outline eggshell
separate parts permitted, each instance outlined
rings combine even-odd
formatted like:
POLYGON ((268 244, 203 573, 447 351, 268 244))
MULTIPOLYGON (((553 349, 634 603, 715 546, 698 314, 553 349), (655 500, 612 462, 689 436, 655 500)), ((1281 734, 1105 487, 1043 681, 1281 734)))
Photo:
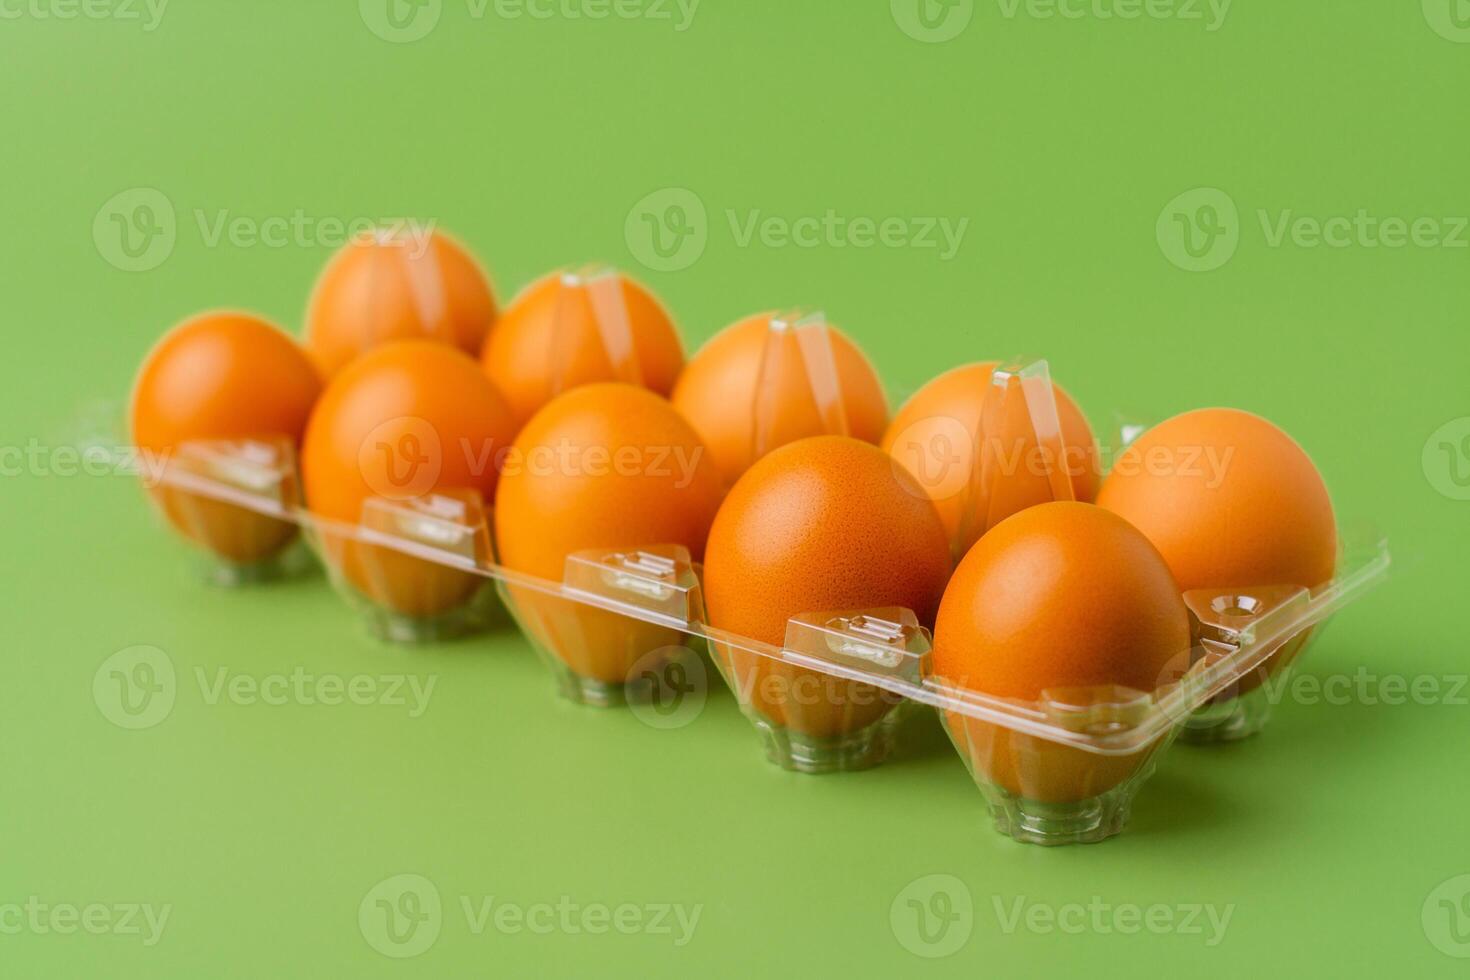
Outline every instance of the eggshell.
MULTIPOLYGON (((488 507, 496 495, 498 458, 512 443, 515 423, 503 398, 470 357, 449 346, 427 341, 399 341, 372 349, 343 370, 328 386, 311 417, 302 448, 302 474, 307 503, 314 516, 351 525, 360 522, 365 501, 374 497, 401 502, 436 493, 474 491, 488 507)), ((351 540, 343 534, 324 531, 320 538, 328 557, 355 587, 380 604, 407 616, 426 617, 460 606, 484 581, 479 577, 380 546, 351 540)))
MULTIPOLYGON (((189 441, 283 438, 298 446, 313 406, 321 390, 321 382, 311 362, 291 338, 264 319, 246 313, 216 312, 201 314, 177 326, 158 342, 144 361, 134 385, 130 414, 134 444, 153 458, 172 462, 180 445, 189 441)), ((262 561, 278 553, 297 533, 293 524, 167 485, 152 487, 150 493, 175 528, 228 561, 244 565, 262 561)))
POLYGON ((306 315, 305 340, 309 352, 328 379, 361 354, 389 341, 414 339, 433 340, 475 356, 498 313, 494 293, 486 274, 466 248, 438 230, 421 235, 383 231, 356 239, 338 252, 329 262, 314 287, 306 315))
MULTIPOLYGON (((705 598, 712 626, 779 647, 784 641, 788 619, 803 613, 848 612, 897 606, 911 609, 923 624, 931 623, 951 567, 943 527, 925 491, 877 447, 848 437, 818 436, 786 444, 755 463, 733 487, 714 520, 705 557, 705 598)), ((772 722, 821 738, 854 732, 878 720, 892 708, 893 699, 869 684, 838 679, 719 643, 716 651, 753 707, 772 722)))
MULTIPOLYGON (((997 525, 964 556, 945 592, 935 625, 932 672, 948 686, 1032 703, 1048 691, 1119 686, 1148 694, 1168 680, 1191 644, 1188 614, 1162 556, 1137 529, 1107 510, 1081 502, 1051 502, 1023 510, 997 525)), ((1118 784, 1140 766, 1150 750, 1123 756, 1103 756, 1021 733, 953 711, 945 711, 945 721, 973 768, 1017 796, 1048 802, 1070 802, 1095 796, 1118 784)))
MULTIPOLYGON (((1322 477, 1306 452, 1282 430, 1259 416, 1235 409, 1219 408, 1188 411, 1149 429, 1119 457, 1099 493, 1098 503, 1128 519, 1156 545, 1167 561, 1181 591, 1201 589, 1239 591, 1275 586, 1318 587, 1333 578, 1338 555, 1338 537, 1332 504, 1322 477)), ((1292 638, 1266 662, 1240 679, 1231 693, 1246 694, 1290 663, 1308 642, 1311 630, 1292 638)))
POLYGON ((1150 428, 1120 455, 1099 494, 1098 503, 1133 523, 1153 542, 1168 563, 1181 590, 1287 585, 1315 588, 1333 577, 1339 546, 1334 513, 1325 484, 1309 456, 1293 439, 1266 419, 1241 410, 1218 408, 1189 411, 1150 428))
MULTIPOLYGON (((508 399, 520 425, 560 392, 593 382, 636 380, 622 375, 612 362, 597 321, 597 305, 588 288, 566 286, 560 273, 552 273, 531 284, 513 300, 485 341, 481 354, 482 367, 508 399)), ((619 276, 627 327, 631 334, 638 383, 667 397, 684 363, 683 347, 671 318, 657 298, 645 287, 626 276, 619 276)))
MULTIPOLYGON (((950 536, 955 558, 963 556, 985 528, 967 509, 980 506, 982 501, 970 495, 971 476, 982 460, 977 450, 984 433, 982 415, 998 362, 983 362, 954 368, 929 381, 904 404, 887 429, 881 444, 930 494, 950 536)), ((1048 468, 1058 464, 1071 479, 1073 500, 1093 502, 1101 479, 1097 443, 1088 421, 1066 391, 1053 382, 1052 389, 1066 455, 1058 462, 1030 452, 1037 444, 1030 413, 1018 412, 995 432, 997 458, 1005 462, 996 479, 1008 484, 997 497, 992 524, 1023 508, 1055 499, 1048 468)))
MULTIPOLYGON (((808 378, 799 359, 793 358, 783 369, 762 379, 762 369, 773 313, 762 313, 737 322, 717 334, 690 360, 671 395, 674 405, 694 427, 711 452, 727 482, 732 483, 756 460, 757 394, 772 407, 772 431, 802 437, 828 432, 812 400, 808 378)), ((862 351, 841 332, 828 327, 848 436, 875 444, 882 436, 887 420, 887 402, 877 373, 862 351)), ((766 452, 782 443, 765 446, 766 452)))
MULTIPOLYGON (((698 562, 723 491, 720 477, 697 435, 666 400, 642 388, 620 383, 596 383, 575 388, 548 402, 521 431, 504 469, 495 516, 496 540, 500 561, 508 568, 554 582, 562 581, 567 557, 580 550, 630 551, 665 545, 681 545, 698 562)), ((579 676, 621 685, 639 656, 661 647, 681 644, 681 633, 513 585, 510 590, 521 619, 544 646, 562 658, 579 676)))

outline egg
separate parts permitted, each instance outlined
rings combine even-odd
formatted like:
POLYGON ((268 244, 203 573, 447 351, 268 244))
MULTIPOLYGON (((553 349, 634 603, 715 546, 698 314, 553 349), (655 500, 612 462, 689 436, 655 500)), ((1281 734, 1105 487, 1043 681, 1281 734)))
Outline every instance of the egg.
MULTIPOLYGON (((925 625, 931 623, 951 567, 944 527, 924 490, 876 446, 844 436, 817 436, 788 443, 760 459, 734 484, 715 518, 705 553, 704 595, 711 626, 776 647, 783 645, 789 619, 804 613, 853 612, 890 607, 908 608, 925 625)), ((724 669, 749 708, 774 725, 817 738, 836 738, 862 731, 891 711, 895 699, 869 684, 837 678, 725 644, 713 644, 724 669)))
MULTIPOLYGON (((508 405, 474 360, 452 347, 429 341, 399 341, 377 347, 355 360, 329 383, 310 418, 302 449, 302 482, 311 514, 330 522, 355 525, 363 518, 365 502, 375 498, 403 505, 434 494, 457 498, 470 515, 494 501, 499 474, 496 466, 511 445, 516 427, 508 405)), ((464 604, 484 580, 477 576, 374 544, 357 541, 325 524, 320 538, 329 561, 356 590, 392 612, 422 620, 464 604)))
MULTIPOLYGON (((1156 545, 1168 563, 1181 591, 1201 589, 1244 592, 1271 586, 1319 587, 1334 576, 1338 552, 1336 521, 1326 486, 1311 458, 1288 434, 1260 416, 1234 409, 1216 408, 1188 411, 1149 429, 1120 455, 1099 492, 1098 503, 1128 519, 1156 545)), ((1230 694, 1247 694, 1294 660, 1309 641, 1311 630, 1290 638, 1270 659, 1238 680, 1230 694)))
POLYGON ((359 355, 385 342, 409 339, 433 340, 476 356, 498 312, 491 284, 479 264, 464 247, 442 232, 421 229, 412 233, 383 230, 352 240, 331 259, 315 285, 306 313, 305 346, 328 379, 359 355))
MULTIPOLYGON (((1059 694, 1090 687, 1105 694, 1112 685, 1148 694, 1167 681, 1191 645, 1189 616, 1164 559, 1142 533, 1111 511, 1083 502, 1051 502, 1022 510, 994 527, 966 554, 945 591, 935 624, 931 668, 934 678, 950 688, 1033 703, 1049 691, 1059 694)), ((1142 765, 1151 749, 1117 757, 1095 754, 948 710, 942 712, 954 740, 974 772, 1021 798, 1051 803, 1073 802, 1094 797, 1118 785, 1142 765)))
POLYGON ((639 384, 667 397, 684 362, 683 347, 668 312, 648 289, 625 275, 614 277, 621 288, 603 300, 597 280, 558 271, 535 281, 514 299, 487 337, 480 355, 484 370, 505 394, 520 425, 557 394, 581 384, 603 381, 622 381, 639 384), (609 314, 603 303, 622 304, 609 314), (624 330, 630 336, 603 333, 624 330))
MULTIPOLYGON (((553 582, 561 582, 568 556, 581 551, 629 552, 663 546, 680 546, 698 562, 723 491, 720 476, 696 434, 666 400, 640 387, 619 383, 597 383, 577 387, 549 401, 523 428, 506 460, 495 515, 496 546, 500 562, 509 569, 553 582)), ((537 642, 570 669, 587 700, 606 700, 598 686, 623 686, 630 669, 645 653, 683 643, 681 633, 513 584, 508 590, 520 621, 537 642)))
POLYGON ((1318 586, 1333 578, 1339 544, 1332 505, 1323 479, 1307 453, 1283 431, 1259 416, 1235 409, 1217 408, 1186 412, 1149 429, 1120 455, 1097 496, 1099 504, 1130 521, 1150 539, 1166 560, 1181 591, 1197 589, 1237 589, 1273 585, 1318 586))
MULTIPOLYGON (((299 443, 322 384, 310 360, 290 337, 262 318, 247 313, 213 312, 191 318, 168 332, 147 355, 134 383, 130 414, 133 441, 140 451, 174 466, 181 446, 190 442, 233 440, 285 441, 293 450, 299 443)), ((150 488, 150 494, 176 529, 230 563, 248 567, 271 559, 297 535, 293 524, 165 484, 150 488)))
POLYGON ((733 484, 760 455, 795 439, 822 434, 842 434, 877 444, 887 423, 887 402, 877 373, 863 352, 845 335, 830 325, 824 331, 830 355, 816 359, 817 378, 809 373, 810 350, 795 337, 791 317, 764 312, 732 324, 711 339, 689 362, 673 391, 672 402, 699 433, 728 482, 733 484), (835 421, 820 403, 829 397, 840 411, 835 421))
MULTIPOLYGON (((930 380, 903 405, 885 432, 881 444, 930 494, 950 536, 954 558, 962 557, 982 532, 1022 508, 1057 499, 1050 477, 1058 462, 1039 451, 1050 443, 1038 441, 1024 396, 994 398, 996 361, 956 367, 930 380), (988 442, 994 459, 1000 463, 995 478, 1001 484, 972 494, 972 481, 984 455, 982 439, 988 442), (987 398, 1005 410, 1002 419, 983 419, 987 398)), ((1088 502, 1095 500, 1101 475, 1096 439, 1087 420, 1070 396, 1054 382, 1051 389, 1062 442, 1061 475, 1070 481, 1072 499, 1088 502)))

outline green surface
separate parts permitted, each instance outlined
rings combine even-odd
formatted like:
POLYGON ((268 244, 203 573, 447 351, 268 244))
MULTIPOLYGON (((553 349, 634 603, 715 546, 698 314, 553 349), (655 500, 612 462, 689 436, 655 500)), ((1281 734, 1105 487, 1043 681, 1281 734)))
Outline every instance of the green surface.
POLYGON ((502 17, 505 8, 445 0, 433 31, 410 44, 376 37, 352 2, 174 2, 155 25, 141 3, 96 19, 60 0, 26 0, 0 18, 5 371, 0 446, 41 448, 31 461, 7 448, 1 547, 8 681, 0 687, 0 976, 899 975, 918 969, 972 976, 1107 973, 1462 975, 1470 949, 1469 867, 1464 604, 1470 421, 1465 95, 1470 83, 1470 35, 1447 4, 1232 4, 1221 23, 1205 4, 1102 6, 1140 18, 1042 16, 1048 7, 983 2, 953 39, 931 44, 904 33, 885 1, 705 0, 682 32, 674 20, 502 17), (641 272, 676 312, 691 348, 736 316, 776 304, 821 304, 874 355, 895 401, 958 360, 1039 352, 1103 430, 1117 408, 1145 418, 1216 403, 1265 413, 1312 450, 1344 515, 1385 528, 1398 558, 1394 579, 1338 618, 1304 664, 1307 675, 1434 680, 1427 704, 1384 704, 1379 681, 1339 698, 1284 704, 1265 735, 1223 749, 1171 749, 1124 836, 1096 846, 1043 850, 997 837, 961 763, 927 717, 893 764, 866 773, 813 779, 769 768, 728 693, 676 732, 556 701, 542 667, 516 634, 420 651, 372 642, 322 579, 233 593, 201 585, 127 478, 63 476, 77 414, 98 398, 120 404, 141 354, 172 321, 211 305, 249 306, 296 327, 333 228, 270 245, 211 233, 221 213, 249 220, 419 216, 457 232, 493 269, 502 297, 549 267, 601 257, 641 272), (436 680, 426 708, 209 699, 219 671, 259 678, 300 670, 319 676, 405 675, 436 680), (969 221, 957 249, 784 245, 741 237, 752 212, 788 220, 832 211, 844 218, 969 221), (460 903, 700 906, 693 935, 573 933, 557 911, 551 935, 475 926, 460 903), (358 907, 380 881, 423 874, 444 901, 437 941, 413 959, 380 956, 358 926, 358 907), (178 677, 173 709, 155 726, 128 731, 103 716, 92 682, 107 657, 140 644, 163 650, 178 677), (633 206, 666 187, 692 190, 708 214, 703 235, 658 271, 633 206), (120 253, 108 199, 137 187, 159 190, 176 216, 175 240, 135 261, 120 253), (158 942, 92 918, 101 936, 29 915, 31 897, 48 904, 170 907, 158 942), (933 876, 971 911, 939 939, 959 950, 929 963, 906 900, 931 898, 933 876), (1200 186, 1225 192, 1239 218, 1196 259, 1168 234, 1175 210, 1204 219, 1217 194, 1170 200, 1200 186), (1329 224, 1342 248, 1276 230, 1283 217, 1356 218, 1423 223, 1417 240, 1392 248, 1363 222, 1329 224), (1231 910, 1220 942, 1208 920, 1127 935, 1128 905, 1231 910))

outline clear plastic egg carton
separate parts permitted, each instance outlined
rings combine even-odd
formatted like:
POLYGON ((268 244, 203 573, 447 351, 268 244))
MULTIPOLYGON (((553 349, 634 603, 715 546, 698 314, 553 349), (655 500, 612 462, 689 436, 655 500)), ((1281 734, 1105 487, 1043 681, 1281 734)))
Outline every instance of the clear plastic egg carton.
MULTIPOLYGON (((903 733, 905 713, 932 707, 985 797, 999 830, 1019 841, 1054 844, 1102 840, 1124 827, 1136 792, 1172 739, 1184 731, 1203 741, 1241 737, 1263 724, 1272 689, 1331 615, 1385 576, 1389 561, 1386 546, 1372 536, 1345 549, 1336 578, 1315 590, 1275 586, 1185 593, 1193 637, 1150 691, 1112 686, 1045 690, 1035 701, 989 697, 951 683, 933 671, 929 633, 910 610, 898 608, 814 610, 792 617, 780 646, 720 631, 706 623, 699 568, 685 547, 652 541, 571 554, 560 582, 531 577, 496 564, 488 508, 475 492, 450 491, 406 499, 369 498, 356 525, 322 520, 305 510, 290 443, 266 440, 181 446, 162 469, 154 497, 174 525, 226 570, 219 579, 244 583, 270 575, 306 541, 373 632, 391 641, 415 641, 469 634, 494 625, 508 609, 567 698, 586 705, 666 708, 698 688, 713 666, 759 734, 769 760, 791 770, 813 773, 859 770, 882 762, 903 733)), ((1019 500, 993 443, 1020 431, 1041 459, 1066 460, 1046 363, 1036 360, 998 368, 987 393, 966 493, 964 534, 985 530, 1035 499, 1019 500)), ((765 361, 805 371, 817 431, 796 432, 757 394, 754 425, 757 451, 803 435, 844 431, 826 325, 820 315, 775 317, 765 361)), ((1045 499, 1072 500, 1071 481, 1056 467, 1044 472, 1045 499)), ((615 328, 608 340, 608 353, 631 348, 615 328)))

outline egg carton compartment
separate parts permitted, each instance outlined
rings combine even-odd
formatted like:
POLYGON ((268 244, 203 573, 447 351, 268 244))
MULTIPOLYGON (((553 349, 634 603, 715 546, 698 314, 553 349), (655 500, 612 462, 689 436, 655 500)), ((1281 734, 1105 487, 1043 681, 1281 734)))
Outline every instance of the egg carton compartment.
POLYGON ((366 502, 358 524, 322 520, 301 507, 289 454, 268 444, 235 442, 188 447, 165 467, 154 497, 193 543, 234 560, 269 561, 302 536, 311 543, 341 591, 377 634, 392 640, 422 640, 471 632, 494 621, 497 592, 549 669, 561 694, 593 706, 657 701, 667 672, 709 658, 755 727, 771 762, 811 773, 862 769, 883 761, 902 732, 902 715, 925 706, 934 710, 987 801, 1000 832, 1027 843, 1098 841, 1125 825, 1134 796, 1169 743, 1202 712, 1239 711, 1264 693, 1257 676, 1271 662, 1287 667, 1332 615, 1384 577, 1390 560, 1384 542, 1371 538, 1348 550, 1339 576, 1317 590, 1279 587, 1191 591, 1182 597, 1191 615, 1192 645, 1177 655, 1151 691, 1109 686, 1047 690, 1031 701, 981 695, 933 672, 929 633, 909 609, 816 610, 790 619, 782 645, 768 644, 706 625, 699 568, 681 545, 583 551, 568 557, 561 582, 532 577, 501 566, 494 559, 487 510, 474 492, 366 502))

